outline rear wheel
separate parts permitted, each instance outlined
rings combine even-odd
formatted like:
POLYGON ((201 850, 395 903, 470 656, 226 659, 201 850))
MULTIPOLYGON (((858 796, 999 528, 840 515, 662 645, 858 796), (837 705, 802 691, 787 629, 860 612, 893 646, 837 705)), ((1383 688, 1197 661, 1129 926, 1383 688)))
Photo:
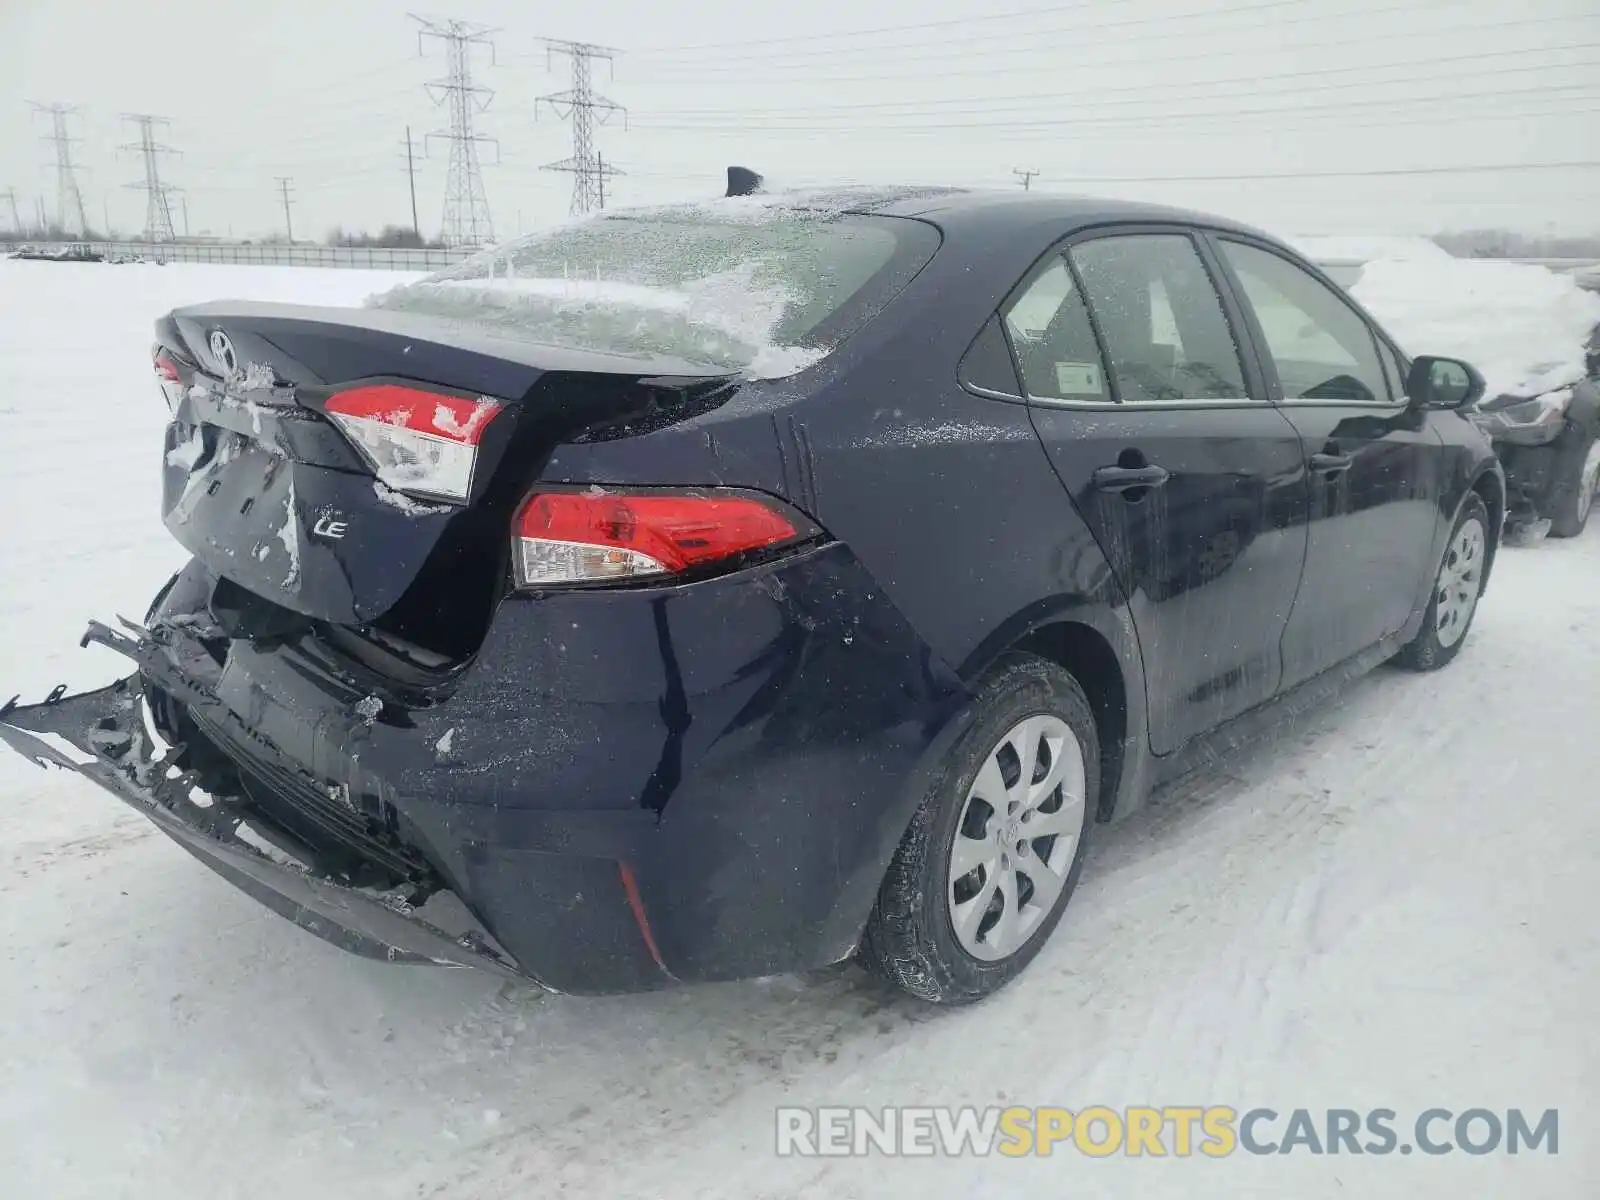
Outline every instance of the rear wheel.
POLYGON ((1060 917, 1078 880, 1098 789, 1099 745, 1093 714, 1081 688, 1069 674, 1045 660, 1021 655, 1007 659, 988 679, 972 703, 973 722, 950 752, 896 852, 868 925, 859 956, 869 969, 921 999, 957 1005, 983 998, 1014 978, 1036 956, 1060 917))
POLYGON ((1481 498, 1471 493, 1463 507, 1446 548, 1421 629, 1394 659, 1399 665, 1418 671, 1435 670, 1445 665, 1459 653, 1473 619, 1484 582, 1488 556, 1488 512, 1481 498))
POLYGON ((1551 514, 1550 535, 1556 537, 1574 537, 1583 531, 1589 518, 1600 482, 1600 437, 1589 443, 1583 456, 1576 461, 1575 476, 1558 491, 1560 497, 1551 514))

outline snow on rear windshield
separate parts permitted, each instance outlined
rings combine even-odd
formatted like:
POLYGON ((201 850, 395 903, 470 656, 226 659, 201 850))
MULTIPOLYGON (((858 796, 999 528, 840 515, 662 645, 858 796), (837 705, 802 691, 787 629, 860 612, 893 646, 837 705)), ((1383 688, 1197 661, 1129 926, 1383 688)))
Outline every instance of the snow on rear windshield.
MULTIPOLYGON (((667 356, 761 379, 791 374, 820 359, 888 298, 871 295, 892 264, 902 260, 908 232, 928 230, 915 222, 778 207, 723 203, 608 214, 558 227, 483 253, 417 283, 402 285, 368 302, 377 307, 463 320, 505 335, 571 348, 640 356, 667 356)), ((908 239, 923 247, 921 235, 908 239)))

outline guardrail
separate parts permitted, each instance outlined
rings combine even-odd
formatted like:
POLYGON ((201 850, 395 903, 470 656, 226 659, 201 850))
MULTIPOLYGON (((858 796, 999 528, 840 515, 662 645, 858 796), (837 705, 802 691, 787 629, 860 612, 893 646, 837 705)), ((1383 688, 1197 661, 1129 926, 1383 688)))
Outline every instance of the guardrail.
POLYGON ((37 250, 62 252, 63 258, 84 251, 110 257, 132 258, 155 262, 204 263, 238 265, 269 265, 367 269, 424 272, 436 270, 458 262, 476 252, 470 248, 414 248, 218 242, 189 242, 155 243, 134 241, 84 242, 35 242, 21 244, 37 250))

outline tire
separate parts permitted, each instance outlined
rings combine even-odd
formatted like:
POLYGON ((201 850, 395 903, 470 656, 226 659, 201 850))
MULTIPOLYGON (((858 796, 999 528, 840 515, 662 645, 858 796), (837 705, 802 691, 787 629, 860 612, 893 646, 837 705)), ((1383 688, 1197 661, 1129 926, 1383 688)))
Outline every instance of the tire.
POLYGON ((1416 671, 1435 671, 1453 660, 1465 642, 1483 589, 1489 549, 1489 523, 1487 510, 1480 496, 1470 493, 1453 527, 1434 583, 1421 630, 1393 659, 1398 665, 1416 671), (1446 598, 1448 607, 1441 607, 1441 596, 1446 598))
POLYGON ((969 1003, 993 993, 1021 972, 1045 944, 1076 887, 1094 818, 1099 786, 1099 738, 1092 712, 1081 686, 1068 673, 1043 658, 1011 654, 992 671, 969 706, 971 724, 948 753, 891 861, 857 955, 868 970, 920 999, 946 1005, 969 1003), (1023 786, 1018 768, 1032 730, 1038 738, 1033 783, 1023 786), (964 864, 985 857, 960 876, 952 856, 960 838, 964 864), (1061 775, 1054 790, 1043 790, 1055 773, 1061 775), (1038 899, 1060 883, 1055 895, 1041 904, 1038 899), (1028 828, 1053 831, 1028 837, 1028 828), (956 912, 965 917, 958 933, 956 912))
POLYGON ((1600 439, 1591 438, 1582 454, 1575 457, 1573 476, 1557 489, 1558 498, 1551 511, 1550 536, 1564 538, 1578 536, 1586 526, 1600 482, 1600 439))

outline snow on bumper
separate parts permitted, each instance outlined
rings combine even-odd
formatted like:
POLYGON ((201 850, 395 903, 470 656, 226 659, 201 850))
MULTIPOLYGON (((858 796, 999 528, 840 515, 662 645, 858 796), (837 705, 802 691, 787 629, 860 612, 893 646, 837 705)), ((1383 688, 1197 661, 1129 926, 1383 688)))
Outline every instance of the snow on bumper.
MULTIPOLYGON (((40 766, 57 766, 90 779, 140 812, 178 844, 233 885, 302 928, 354 954, 387 961, 484 968, 510 978, 526 978, 514 961, 474 931, 456 937, 428 923, 400 898, 326 879, 275 846, 269 854, 255 843, 268 844, 251 828, 249 814, 235 797, 195 798, 196 777, 173 766, 178 750, 163 751, 145 731, 141 679, 137 672, 106 687, 68 697, 59 688, 40 704, 18 706, 14 699, 0 708, 0 739, 40 766)), ((142 662, 149 644, 94 624, 84 638, 101 642, 142 662)))

